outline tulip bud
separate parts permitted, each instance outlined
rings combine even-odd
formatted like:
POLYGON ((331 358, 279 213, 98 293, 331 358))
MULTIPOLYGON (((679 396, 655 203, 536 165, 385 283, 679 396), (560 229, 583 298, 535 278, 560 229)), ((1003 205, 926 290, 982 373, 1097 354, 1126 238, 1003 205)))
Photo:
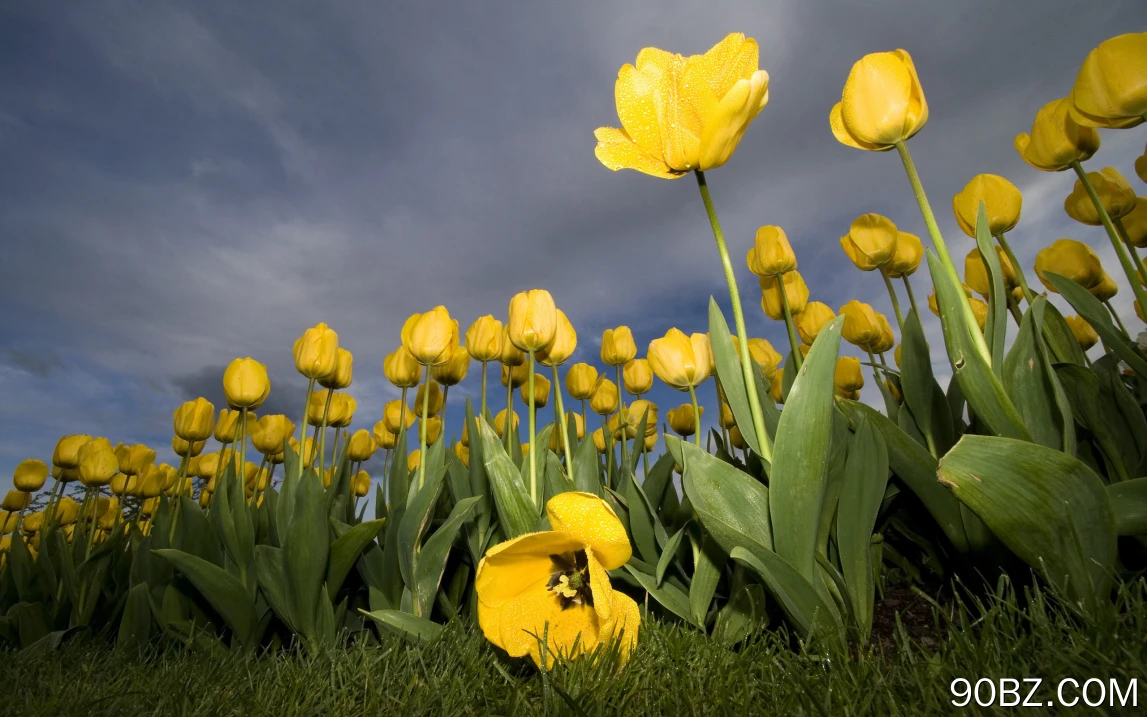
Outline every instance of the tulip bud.
POLYGON ((835 312, 826 304, 814 301, 807 303, 805 309, 795 320, 796 328, 801 340, 805 343, 811 345, 826 325, 836 318, 835 312))
POLYGON ((509 326, 503 328, 502 350, 499 359, 504 366, 513 367, 519 366, 526 362, 526 354, 515 346, 509 338, 509 326))
MULTIPOLYGON (((550 381, 543 376, 535 373, 534 378, 534 409, 543 408, 547 405, 550 391, 550 381)), ((528 382, 521 386, 522 399, 524 403, 529 404, 528 382)))
POLYGON ((585 435, 585 421, 583 416, 579 413, 570 411, 565 414, 567 418, 566 423, 567 427, 571 421, 574 423, 575 433, 577 440, 582 440, 585 435))
POLYGON ((1107 39, 1089 53, 1080 70, 1069 97, 1070 105, 1069 111, 1074 121, 1085 126, 1112 128, 1128 128, 1142 123, 1147 115, 1147 33, 1129 33, 1107 39))
POLYGON ((262 404, 269 394, 270 385, 265 366, 249 357, 234 359, 226 369, 223 378, 223 387, 229 405, 237 409, 242 408, 253 409, 262 404))
POLYGON ((1128 242, 1138 248, 1147 248, 1147 197, 1137 197, 1134 207, 1131 212, 1122 217, 1120 222, 1125 233, 1128 242))
POLYGON ((397 442, 397 437, 396 433, 388 430, 385 419, 377 422, 372 429, 372 436, 378 446, 384 449, 390 449, 394 448, 397 442))
POLYGON ((53 456, 53 465, 63 468, 77 468, 79 464, 79 460, 78 453, 80 448, 92 439, 91 436, 79 434, 62 437, 57 444, 53 456))
POLYGON ((1145 149, 1144 154, 1135 159, 1134 165, 1135 171, 1140 180, 1147 184, 1147 149, 1145 149))
POLYGON ((847 395, 860 390, 864 384, 862 369, 859 359, 855 357, 839 357, 836 362, 833 381, 837 395, 847 395))
POLYGON ((347 457, 353 462, 368 461, 378 447, 370 432, 364 429, 360 429, 351 436, 346 448, 347 457))
POLYGON ((357 410, 357 401, 350 395, 343 393, 336 393, 332 402, 331 412, 328 418, 328 425, 335 428, 346 428, 352 423, 355 411, 357 410))
POLYGON ((185 402, 174 412, 174 434, 185 441, 193 442, 205 440, 212 435, 214 424, 214 406, 202 396, 192 401, 185 402))
POLYGON ((881 328, 875 312, 869 304, 853 300, 841 307, 840 312, 845 318, 842 335, 847 341, 859 347, 864 348, 878 341, 881 336, 881 328))
MULTIPOLYGON (((79 505, 74 499, 69 496, 65 496, 56 503, 53 509, 52 514, 60 526, 66 526, 74 524, 79 516, 79 505)), ((108 447, 108 453, 114 456, 109 442, 108 447)))
POLYGON ((634 401, 626 407, 626 424, 636 430, 641 420, 642 416, 648 413, 646 427, 645 431, 646 435, 656 432, 659 413, 659 407, 654 403, 644 399, 639 399, 634 401))
POLYGON ((337 366, 338 335, 324 323, 320 323, 306 330, 294 344, 293 349, 294 360, 297 371, 308 379, 318 379, 333 372, 337 366))
POLYGON ((199 504, 201 508, 206 509, 211 505, 212 501, 213 493, 204 489, 200 494, 198 500, 199 504))
POLYGON ((447 362, 439 366, 435 366, 430 369, 432 379, 439 384, 446 386, 452 386, 461 383, 467 375, 471 357, 465 346, 459 346, 454 349, 450 358, 447 362))
MULTIPOLYGON (((753 361, 760 366, 764 378, 771 379, 783 357, 773 347, 770 342, 762 338, 749 338, 748 343, 749 352, 753 361)), ((798 316, 803 316, 805 312, 803 312, 798 316)))
POLYGON ((601 357, 604 363, 611 366, 620 366, 635 358, 637 351, 631 330, 628 326, 620 326, 614 329, 605 329, 601 345, 601 357))
POLYGON ((884 265, 883 270, 886 275, 891 278, 900 278, 913 274, 919 266, 923 256, 923 246, 918 236, 898 230, 898 235, 895 252, 889 261, 884 265))
MULTIPOLYGON (((965 259, 965 282, 973 291, 987 298, 990 292, 990 283, 986 266, 979 249, 975 248, 968 253, 965 259)), ((995 249, 1002 270, 1005 289, 1009 291, 1017 285, 1016 275, 1013 267, 1005 252, 998 245, 995 249)))
POLYGON ((599 377, 597 369, 592 365, 585 363, 578 363, 571 366, 566 375, 566 390, 574 400, 586 400, 593 396, 599 377))
POLYGON ((28 458, 17 465, 13 477, 13 486, 19 491, 30 493, 40 490, 46 481, 48 474, 48 466, 40 460, 28 458))
MULTIPOLYGON (((688 437, 694 435, 697 430, 697 423, 692 404, 684 403, 674 409, 670 409, 667 413, 668 424, 673 431, 682 437, 688 437)), ((698 407, 701 415, 703 417, 704 407, 698 407)))
POLYGON ((529 364, 523 364, 512 366, 503 365, 501 369, 501 385, 516 389, 525 384, 528 379, 530 369, 529 364))
POLYGON ((453 320, 444 306, 438 306, 429 312, 413 315, 405 322, 401 333, 403 345, 418 362, 425 366, 440 365, 449 361, 459 343, 459 334, 457 321, 453 320))
POLYGON ((1095 128, 1078 125, 1069 114, 1070 102, 1069 98, 1060 98, 1045 105, 1037 112, 1030 134, 1018 134, 1014 141, 1014 147, 1028 164, 1040 171, 1062 171, 1069 168, 1074 161, 1083 162, 1090 158, 1100 147, 1100 138, 1095 128))
POLYGON ((199 455, 205 447, 206 441, 189 442, 177 436, 172 436, 172 449, 175 454, 181 457, 193 457, 199 455))
MULTIPOLYGON (((1098 172, 1088 172, 1086 176, 1099 198, 1102 205, 1111 219, 1119 219, 1131 213, 1136 206, 1136 195, 1129 183, 1115 167, 1107 167, 1098 172)), ((1081 181, 1077 179, 1071 192, 1064 202, 1064 208, 1069 217, 1085 225, 1098 226, 1102 223, 1097 210, 1081 181)))
POLYGON ((385 428, 391 433, 396 435, 400 432, 409 429, 413 424, 416 418, 415 412, 408 406, 404 406, 401 399, 396 399, 387 403, 385 408, 384 415, 385 428))
POLYGON ((759 282, 762 293, 761 306, 765 314, 775 320, 784 320, 784 314, 781 293, 781 286, 783 285, 790 312, 794 317, 802 312, 806 305, 808 297, 808 289, 800 273, 794 270, 779 277, 760 277, 759 282))
POLYGON ((797 269, 797 260, 784 231, 778 226, 762 226, 757 230, 754 247, 749 252, 747 259, 748 266, 751 271, 759 276, 776 276, 797 269))
POLYGON ((1101 302, 1107 302, 1118 293, 1118 286, 1110 275, 1104 272, 1103 279, 1095 286, 1088 291, 1101 302))
POLYGON ((719 412, 718 423, 722 428, 727 429, 737 424, 736 420, 728 403, 722 393, 718 397, 718 402, 719 412))
POLYGON ((347 394, 325 390, 312 392, 309 397, 307 411, 307 421, 309 425, 319 426, 323 424, 324 418, 328 426, 340 427, 344 423, 349 424, 349 418, 353 416, 355 405, 347 394))
POLYGON ((1065 317, 1065 320, 1081 348, 1085 352, 1094 346, 1098 342, 1099 338, 1097 333, 1091 325, 1084 319, 1077 315, 1065 317))
POLYGON ((830 127, 837 140, 847 146, 872 151, 884 151, 890 149, 897 143, 909 139, 922 129, 928 118, 928 107, 911 56, 904 50, 898 49, 894 51, 867 54, 854 64, 848 76, 842 94, 842 101, 837 103, 830 112, 830 127))
POLYGON ((1056 273, 1072 280, 1087 289, 1091 289, 1103 281, 1105 274, 1098 257, 1087 244, 1068 239, 1060 239, 1036 253, 1035 269, 1039 279, 1050 292, 1059 293, 1046 277, 1044 273, 1056 273))
POLYGON ((599 454, 605 454, 607 450, 607 447, 603 430, 599 428, 592 433, 592 437, 595 447, 599 454))
MULTIPOLYGON (((494 428, 496 432, 500 437, 504 437, 506 417, 506 409, 502 409, 494 418, 494 428)), ((516 432, 519 425, 519 418, 516 412, 513 412, 511 421, 512 425, 512 429, 516 432)))
POLYGON ((264 455, 270 455, 282 452, 284 447, 284 443, 287 437, 293 435, 295 427, 292 421, 283 414, 265 415, 258 419, 251 435, 253 446, 264 455))
MULTIPOLYGON (((649 362, 654 373, 665 383, 678 390, 686 390, 700 385, 710 377, 710 348, 707 334, 695 333, 689 336, 675 328, 671 328, 664 337, 650 341, 647 353, 649 362)), ((796 275, 795 271, 784 276, 796 275)), ((761 280, 773 280, 771 277, 761 280)))
MULTIPOLYGON (((84 445, 79 451, 79 462, 80 480, 85 486, 94 487, 107 485, 120 468, 115 451, 106 438, 95 438, 84 445)), ((131 452, 131 461, 137 461, 129 466, 138 471, 155 459, 155 451, 150 451, 143 446, 131 446, 132 450, 138 448, 143 450, 131 452), (141 464, 144 458, 150 458, 147 464, 141 464)))
POLYGON ((336 353, 336 365, 334 370, 318 379, 318 383, 325 388, 332 389, 345 389, 351 385, 353 376, 353 354, 340 346, 336 353))
POLYGON ((969 299, 974 316, 981 331, 985 328, 988 311, 988 307, 986 303, 978 298, 973 297, 969 299))
POLYGON ((601 379, 596 388, 590 400, 590 405, 592 410, 599 415, 605 416, 613 413, 617 410, 619 401, 618 387, 608 379, 601 379))
POLYGON ((423 401, 427 400, 427 416, 437 416, 441 411, 444 404, 444 398, 443 393, 439 385, 432 381, 430 382, 421 384, 417 392, 414 405, 417 415, 421 416, 423 412, 423 401))
POLYGON ((467 468, 469 466, 469 447, 460 442, 459 442, 454 445, 453 449, 455 454, 467 468))
POLYGON ((465 337, 467 350, 473 359, 483 363, 497 360, 501 357, 503 334, 503 324, 491 315, 486 315, 474 321, 467 331, 465 337))
POLYGON ((851 223, 849 233, 840 239, 842 248, 851 261, 862 271, 871 271, 889 262, 895 254, 900 232, 893 222, 882 215, 871 213, 860 216, 851 223))
POLYGON ((877 311, 876 316, 880 325, 881 333, 881 337, 866 348, 876 354, 881 354, 892 349, 895 345, 895 338, 888 320, 886 316, 877 311))
POLYGON ((997 236, 1013 229, 1018 222, 1022 206, 1022 193, 1008 180, 995 174, 979 174, 972 178, 953 199, 953 209, 957 223, 965 234, 975 240, 979 205, 982 201, 985 205, 991 235, 997 236))
POLYGON ((17 489, 15 490, 9 490, 6 494, 3 501, 0 505, 0 509, 12 513, 18 512, 26 508, 31 502, 31 494, 17 489))
POLYGON ((407 462, 408 472, 413 473, 418 469, 420 462, 420 450, 415 448, 408 456, 407 462))
POLYGON ((240 412, 227 409, 221 409, 215 425, 214 438, 219 442, 225 444, 229 444, 235 441, 238 437, 240 412))
POLYGON ((545 366, 554 366, 563 364, 570 358, 576 349, 577 341, 576 332, 564 312, 558 308, 556 329, 553 340, 546 346, 539 350, 536 356, 536 360, 545 366))
POLYGON ((625 390, 632 395, 643 395, 652 389, 653 373, 648 359, 641 359, 635 358, 625 364, 623 370, 623 382, 625 390))
POLYGON ((779 366, 770 383, 770 395, 775 404, 783 404, 783 381, 784 367, 779 366))
POLYGON ((357 498, 365 497, 368 493, 372 482, 370 474, 364 470, 359 470, 353 479, 354 494, 357 498))
POLYGON ((548 291, 541 289, 534 289, 527 292, 520 292, 511 299, 508 312, 509 318, 507 325, 509 339, 517 349, 528 352, 537 351, 548 345, 554 339, 557 328, 557 310, 553 299, 548 291))
POLYGON ((399 388, 409 388, 418 385, 422 376, 422 366, 404 346, 400 347, 384 358, 384 374, 391 383, 399 388))
MULTIPOLYGON (((428 446, 436 443, 441 435, 443 426, 442 419, 437 416, 433 416, 426 419, 426 441, 428 446)), ((421 434, 421 427, 419 432, 421 434)))

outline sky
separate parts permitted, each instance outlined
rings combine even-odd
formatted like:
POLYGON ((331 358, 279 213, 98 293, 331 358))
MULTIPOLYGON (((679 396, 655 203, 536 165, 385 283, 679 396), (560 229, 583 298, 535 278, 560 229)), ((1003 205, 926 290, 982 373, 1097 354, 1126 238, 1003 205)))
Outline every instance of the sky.
MULTIPOLYGON (((951 198, 975 173, 998 173, 1024 192, 1023 218, 1009 238, 1031 280, 1035 252, 1062 236, 1090 243, 1122 290, 1112 303, 1132 322, 1130 290, 1102 229, 1074 224, 1061 209, 1075 177, 1030 169, 1011 146, 1042 104, 1067 94, 1087 52, 1109 36, 1147 29, 1147 11, 1136 1, 1033 0, 1029 2, 661 2, 495 3, 346 2, 92 2, 60 4, 17 0, 0 7, 0 490, 9 487, 14 466, 29 456, 47 461, 62 434, 82 433, 153 446, 169 462, 173 409, 200 394, 222 405, 222 370, 235 357, 251 356, 268 365, 273 389, 261 413, 301 414, 306 381, 294 371, 290 346, 306 327, 325 320, 354 355, 355 428, 370 428, 397 391, 382 376, 382 358, 399 345, 402 321, 442 303, 464 328, 484 313, 503 319, 514 292, 547 288, 578 330, 577 360, 597 363, 603 329, 628 324, 643 356, 649 341, 675 326, 688 333, 707 331, 707 298, 715 296, 732 324, 725 279, 695 182, 608 171, 594 158, 594 128, 618 125, 613 92, 617 71, 647 45, 695 55, 734 31, 757 39, 771 97, 726 166, 707 173, 746 305, 747 331, 786 351, 784 326, 762 315, 756 280, 743 263, 758 226, 784 227, 812 296, 835 308, 856 297, 893 316, 880 277, 854 269, 838 245, 853 217, 875 211, 925 239, 927 233, 896 154, 861 152, 834 140, 827 119, 852 64, 866 53, 902 48, 912 53, 931 110, 929 123, 909 144, 956 263, 973 246, 951 218, 951 198)), ((1089 170, 1115 165, 1144 193, 1131 168, 1147 140, 1147 128, 1106 132, 1089 170)), ((478 366, 449 394, 447 434, 456 432, 465 399, 479 394, 478 366)), ((924 315, 938 378, 950 377, 937 319, 924 315)), ((650 397, 665 411, 688 398, 659 384, 650 397)), ((931 290, 923 270, 912 279, 920 300, 931 290)), ((503 408, 505 394, 491 382, 491 404, 503 408)), ((864 400, 880 400, 870 376, 864 400)), ((711 383, 701 398, 715 409, 711 383)))

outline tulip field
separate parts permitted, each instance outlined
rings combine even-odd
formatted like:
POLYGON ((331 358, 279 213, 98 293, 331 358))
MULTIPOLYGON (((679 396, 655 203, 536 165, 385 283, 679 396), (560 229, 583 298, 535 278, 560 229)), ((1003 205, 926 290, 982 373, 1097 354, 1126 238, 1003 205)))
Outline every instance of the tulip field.
MULTIPOLYGON (((382 367, 357 367, 332 323, 306 328, 291 349, 308 393, 294 415, 257 413, 274 390, 262 362, 236 357, 220 377, 227 406, 199 398, 174 408, 171 444, 179 465, 158 463, 155 449, 90 435, 64 435, 55 446, 29 446, 0 514, 0 675, 15 685, 48 673, 54 686, 69 681, 70 654, 102 675, 63 694, 46 688, 39 710, 64 712, 137 689, 157 695, 187 673, 205 694, 262 694, 260 703, 204 702, 203 712, 275 712, 279 698, 303 711, 499 712, 738 712, 889 713, 913 701, 921 714, 947 709, 944 691, 953 677, 1052 669, 1125 678, 1143 673, 1147 560, 1147 273, 1139 252, 1147 243, 1147 170, 1147 152, 1135 162, 1138 178, 1084 165, 1100 147, 1100 132, 1135 132, 1147 119, 1146 33, 1114 36, 1087 55, 1069 95, 1045 104, 1013 147, 1036 172, 1070 172, 1076 179, 1064 211, 1114 250, 1120 266, 1105 266, 1084 240, 1048 240, 1031 267, 1020 265, 1007 237, 1020 221, 1022 194, 1007 178, 981 173, 950 200, 925 194, 928 166, 916 166, 909 145, 930 119, 924 86, 904 49, 865 55, 849 70, 824 132, 857 151, 897 154, 928 232, 915 237, 876 212, 858 216, 840 239, 842 257, 889 295, 893 316, 856 299, 836 308, 814 299, 784 228, 762 225, 750 245, 725 236, 706 177, 728 162, 770 96, 755 40, 732 33, 703 54, 686 57, 647 47, 617 73, 617 126, 596 129, 596 155, 604 167, 676 180, 709 220, 732 311, 710 299, 707 334, 673 329, 640 348, 626 325, 603 332, 599 363, 571 363, 580 336, 555 297, 542 287, 508 297, 508 311, 461 328, 445 305, 409 317, 382 367), (356 413, 354 377, 380 369, 399 395, 378 417, 356 413), (447 425, 444 414, 450 389, 480 371, 481 394, 447 425), (975 247, 960 261, 941 234, 934 214, 949 209, 975 247), (886 602, 889 595, 913 596, 931 627, 916 635, 886 602), (785 328, 783 344, 748 336, 744 316, 758 309, 785 328), (329 683, 374 685, 356 698, 315 697, 329 683), (647 398, 656 381, 680 392, 679 406, 658 406, 647 398), (1138 316, 1119 316, 1109 300, 1129 286, 1138 316), (944 342, 927 342, 920 311, 940 317, 944 342), (742 296, 735 276, 758 276, 760 295, 742 296), (866 382, 879 389, 879 406, 859 401, 866 382), (702 406, 697 389, 712 381, 718 400, 702 406), (101 665, 109 648, 117 650, 121 674, 101 665), (932 366, 947 361, 953 377, 943 386, 932 366), (548 405, 559 420, 542 424, 537 410, 548 405)), ((168 701, 159 712, 191 711, 168 701)))

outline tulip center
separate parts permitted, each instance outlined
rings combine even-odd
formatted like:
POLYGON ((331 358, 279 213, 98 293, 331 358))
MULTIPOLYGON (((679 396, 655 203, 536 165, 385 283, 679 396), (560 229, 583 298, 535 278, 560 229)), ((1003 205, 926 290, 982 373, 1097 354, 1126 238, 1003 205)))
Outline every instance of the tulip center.
POLYGON ((580 606, 584 605, 593 606, 593 599, 591 591, 587 557, 584 551, 549 556, 554 569, 546 586, 559 600, 563 609, 576 605, 580 606))

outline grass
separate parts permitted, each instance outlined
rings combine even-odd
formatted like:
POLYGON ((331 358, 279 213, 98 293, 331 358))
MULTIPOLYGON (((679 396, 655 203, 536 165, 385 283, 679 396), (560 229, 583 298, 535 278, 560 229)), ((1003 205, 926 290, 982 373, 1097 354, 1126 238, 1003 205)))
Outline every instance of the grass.
MULTIPOLYGON (((4 686, 4 714, 51 714, 294 715, 298 714, 575 715, 704 714, 915 715, 953 713, 949 684, 955 679, 1042 677, 1041 701, 1053 698, 1059 679, 1114 678, 1122 685, 1143 674, 1147 649, 1147 584, 1142 580, 1119 587, 1119 615, 1103 626, 1087 625, 1037 591, 1026 596, 1026 607, 1007 586, 989 598, 932 606, 936 629, 925 641, 912 637, 900 623, 892 636, 866 651, 828 658, 814 650, 796 651, 778 631, 762 631, 733 651, 686 627, 646 621, 634 659, 621 671, 587 659, 543 674, 524 662, 500 656, 472 625, 455 621, 436 642, 419 646, 388 634, 379 641, 313 656, 290 651, 257 657, 158 647, 143 654, 80 636, 53 652, 38 654, 0 653, 0 683, 4 686)), ((966 713, 992 713, 973 704, 966 713)))

